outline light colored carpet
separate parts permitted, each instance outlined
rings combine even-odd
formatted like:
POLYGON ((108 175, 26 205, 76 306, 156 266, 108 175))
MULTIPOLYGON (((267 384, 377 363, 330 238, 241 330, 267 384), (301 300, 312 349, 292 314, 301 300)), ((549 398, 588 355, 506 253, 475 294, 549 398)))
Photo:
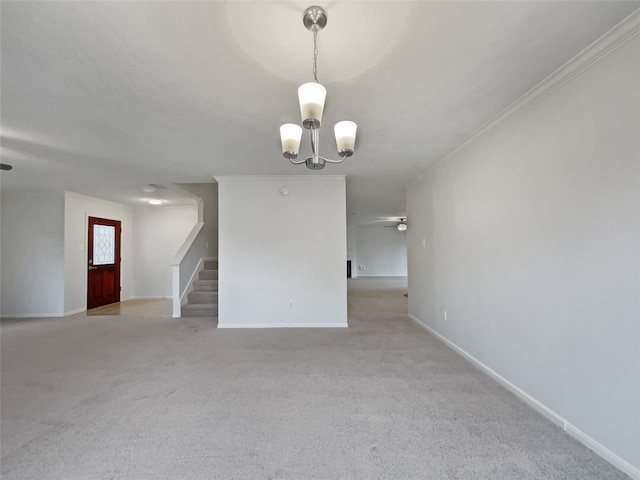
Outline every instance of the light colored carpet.
POLYGON ((627 477, 557 428, 406 318, 405 280, 357 279, 349 280, 349 329, 218 330, 206 319, 134 315, 77 316, 3 323, 1 341, 2 479, 30 479, 90 480, 99 479, 462 479, 512 480, 531 479, 623 479, 627 477))

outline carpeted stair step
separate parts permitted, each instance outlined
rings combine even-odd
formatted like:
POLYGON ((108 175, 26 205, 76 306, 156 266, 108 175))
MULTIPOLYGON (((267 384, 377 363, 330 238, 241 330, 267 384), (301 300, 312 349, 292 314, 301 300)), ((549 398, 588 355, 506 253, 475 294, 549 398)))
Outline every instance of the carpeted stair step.
POLYGON ((182 306, 181 311, 181 317, 217 317, 218 311, 218 307, 216 303, 201 303, 197 304, 187 304, 182 306))
POLYGON ((208 270, 204 269, 206 270, 201 270, 199 273, 199 279, 202 280, 213 280, 217 279, 218 270, 208 270))
POLYGON ((217 303, 218 297, 218 292, 214 291, 192 291, 187 295, 188 299, 188 304, 208 304, 217 303))
POLYGON ((192 282, 192 286, 193 290, 187 295, 188 303, 181 307, 181 316, 186 317, 217 317, 218 313, 218 308, 217 304, 218 300, 218 261, 209 259, 204 261, 204 269, 198 272, 198 278, 192 282))
POLYGON ((218 291, 218 280, 193 280, 193 287, 194 291, 218 291))
POLYGON ((204 263, 204 269, 207 270, 217 270, 218 268, 218 260, 205 260, 204 263))

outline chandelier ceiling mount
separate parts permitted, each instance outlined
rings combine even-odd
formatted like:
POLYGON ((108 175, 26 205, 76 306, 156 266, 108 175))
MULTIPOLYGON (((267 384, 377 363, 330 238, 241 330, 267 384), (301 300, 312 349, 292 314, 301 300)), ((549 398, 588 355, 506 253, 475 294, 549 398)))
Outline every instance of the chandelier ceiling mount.
POLYGON ((326 13, 324 9, 318 6, 311 6, 304 11, 303 18, 303 23, 306 28, 311 31, 320 31, 326 26, 327 22, 327 17, 326 13))

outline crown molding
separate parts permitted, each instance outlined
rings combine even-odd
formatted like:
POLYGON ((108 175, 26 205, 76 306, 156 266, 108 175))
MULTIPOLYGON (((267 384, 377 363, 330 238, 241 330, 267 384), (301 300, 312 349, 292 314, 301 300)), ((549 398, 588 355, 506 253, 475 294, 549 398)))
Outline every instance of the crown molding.
POLYGON ((325 181, 329 182, 342 181, 346 181, 346 176, 342 175, 224 175, 214 177, 218 183, 231 182, 271 182, 275 181, 282 182, 312 182, 325 181))
POLYGON ((418 174, 415 179, 408 182, 405 188, 409 187, 414 181, 423 179, 425 175, 441 164, 449 160, 470 144, 484 137, 507 121, 528 110, 598 62, 635 37, 640 33, 640 7, 618 24, 593 42, 570 60, 510 105, 500 113, 481 126, 477 131, 436 162, 418 174))

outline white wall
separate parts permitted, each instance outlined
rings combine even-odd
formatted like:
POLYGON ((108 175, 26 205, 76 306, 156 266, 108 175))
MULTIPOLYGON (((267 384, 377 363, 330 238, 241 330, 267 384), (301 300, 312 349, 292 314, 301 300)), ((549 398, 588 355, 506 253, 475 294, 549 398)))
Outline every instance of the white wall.
POLYGON ((64 196, 61 192, 29 191, 2 192, 0 202, 0 269, 1 313, 3 317, 60 316, 64 314, 64 228, 64 196))
POLYGON ((218 251, 218 183, 199 183, 197 184, 179 184, 178 186, 196 196, 202 200, 203 215, 202 220, 204 224, 204 234, 207 240, 207 257, 217 257, 218 251))
POLYGON ((358 275, 357 264, 356 237, 357 227, 354 225, 347 225, 347 260, 350 260, 352 269, 351 274, 352 274, 352 278, 356 278, 358 275))
POLYGON ((217 177, 219 187, 219 312, 218 323, 219 327, 322 326, 347 326, 346 263, 346 194, 344 177, 330 176, 301 176, 265 177, 217 177), (280 195, 281 186, 288 188, 288 196, 280 195), (288 306, 291 299, 295 306, 288 306))
POLYGON ((86 310, 87 282, 87 249, 88 227, 87 218, 90 216, 121 221, 122 232, 121 241, 121 301, 131 298, 133 290, 133 208, 104 200, 65 191, 64 244, 64 309, 67 314, 86 310))
POLYGON ((147 206, 135 208, 133 214, 133 226, 134 232, 133 239, 134 277, 133 297, 149 298, 154 297, 172 297, 172 272, 171 263, 174 256, 198 220, 197 209, 195 205, 179 207, 159 206, 147 206))
MULTIPOLYGON (((87 217, 92 216, 122 221, 121 258, 121 300, 137 297, 154 297, 171 296, 171 260, 197 220, 196 206, 180 208, 162 207, 156 209, 142 207, 137 210, 134 223, 134 208, 100 199, 70 192, 24 191, 17 192, 3 191, 1 199, 1 283, 0 287, 2 298, 0 309, 2 316, 62 316, 86 310, 87 274, 87 217)), ((212 240, 209 248, 213 257, 217 249, 217 197, 215 184, 206 184, 214 187, 202 192, 206 202, 205 215, 209 220, 212 240)))
POLYGON ((559 423, 567 421, 566 429, 589 444, 619 467, 640 479, 640 312, 639 308, 640 222, 640 41, 637 36, 525 111, 509 118, 489 134, 478 138, 407 187, 409 273, 409 313, 546 407, 559 423))
POLYGON ((369 226, 356 226, 355 238, 357 257, 357 264, 353 267, 357 272, 358 276, 407 276, 407 263, 406 232, 401 232, 394 228, 386 228, 381 225, 373 225, 369 226))

